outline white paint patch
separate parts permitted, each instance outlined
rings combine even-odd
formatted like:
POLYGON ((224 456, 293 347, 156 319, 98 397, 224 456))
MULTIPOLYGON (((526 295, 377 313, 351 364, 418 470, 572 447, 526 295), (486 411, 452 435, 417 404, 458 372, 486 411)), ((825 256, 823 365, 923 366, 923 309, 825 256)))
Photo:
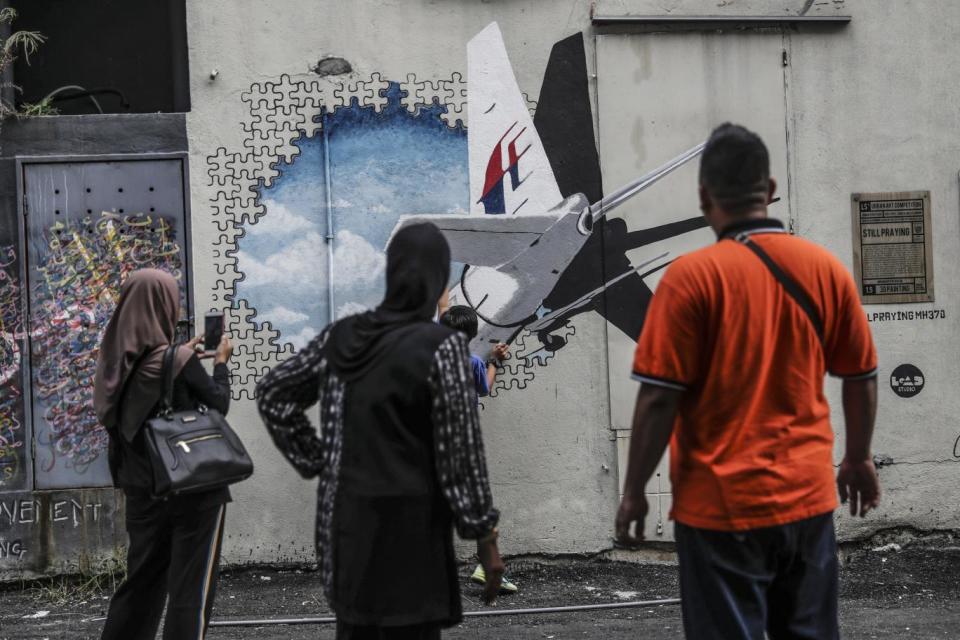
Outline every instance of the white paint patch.
POLYGON ((377 249, 361 236, 346 230, 342 230, 336 234, 334 254, 334 282, 336 287, 346 287, 363 284, 369 284, 382 277, 385 270, 386 255, 377 249))
POLYGON ((369 309, 364 305, 353 301, 347 302, 339 306, 337 310, 336 316, 338 320, 349 316, 358 314, 366 311, 369 309))
POLYGON ((302 349, 317 335, 317 331, 312 327, 303 327, 303 329, 297 334, 289 336, 283 336, 283 339, 294 347, 298 351, 302 349))
MULTIPOLYGON (((324 239, 318 232, 309 232, 304 236, 287 244, 281 249, 261 261, 244 251, 237 251, 238 270, 245 275, 245 284, 252 287, 281 285, 290 288, 293 283, 305 283, 314 279, 308 277, 308 274, 324 273, 327 269, 323 258, 326 252, 324 239)), ((314 282, 311 289, 316 289, 319 283, 314 282)))
POLYGON ((639 594, 639 592, 633 591, 614 591, 613 594, 616 598, 623 600, 628 600, 636 598, 639 594))
MULTIPOLYGON (((250 287, 271 286, 314 292, 322 291, 327 283, 315 275, 327 272, 325 239, 318 232, 310 232, 298 239, 288 243, 275 253, 261 260, 244 251, 237 251, 238 268, 245 276, 245 284, 250 287)), ((334 283, 337 288, 346 288, 373 283, 383 276, 386 257, 361 236, 343 229, 336 236, 334 254, 334 283)))
MULTIPOLYGON (((507 306, 518 292, 519 286, 518 282, 509 275, 490 267, 474 267, 469 270, 464 280, 464 285, 470 301, 480 314, 486 317, 492 317, 507 306)), ((458 287, 456 292, 458 304, 467 304, 462 290, 458 287)))
POLYGON ((283 306, 278 306, 268 311, 259 313, 259 320, 268 321, 275 325, 278 324, 295 324, 304 322, 309 319, 309 315, 289 309, 283 306))
POLYGON ((47 610, 41 610, 33 614, 23 616, 22 619, 38 619, 46 617, 51 613, 47 610))
POLYGON ((251 236, 260 235, 292 235, 315 229, 314 224, 307 218, 294 212, 287 206, 272 199, 265 199, 263 203, 266 211, 265 215, 260 218, 256 224, 249 227, 248 232, 251 236))

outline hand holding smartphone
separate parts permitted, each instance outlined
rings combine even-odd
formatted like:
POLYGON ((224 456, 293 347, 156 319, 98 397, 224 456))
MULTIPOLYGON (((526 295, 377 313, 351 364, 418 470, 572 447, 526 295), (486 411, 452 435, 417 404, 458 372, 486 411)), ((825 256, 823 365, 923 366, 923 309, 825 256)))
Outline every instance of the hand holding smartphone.
POLYGON ((206 314, 204 319, 203 346, 204 353, 212 353, 216 351, 223 337, 224 329, 224 317, 223 313, 218 312, 206 314))

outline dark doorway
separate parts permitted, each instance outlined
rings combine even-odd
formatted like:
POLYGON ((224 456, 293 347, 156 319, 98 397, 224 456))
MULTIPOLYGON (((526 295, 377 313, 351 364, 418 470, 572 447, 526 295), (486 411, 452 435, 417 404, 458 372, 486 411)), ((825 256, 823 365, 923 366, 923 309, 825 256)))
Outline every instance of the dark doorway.
POLYGON ((28 61, 21 55, 14 67, 14 82, 23 89, 17 96, 17 104, 38 103, 56 91, 51 104, 60 114, 185 112, 190 110, 185 0, 6 0, 20 15, 13 25, 13 30, 33 30, 41 32, 48 39, 28 61))

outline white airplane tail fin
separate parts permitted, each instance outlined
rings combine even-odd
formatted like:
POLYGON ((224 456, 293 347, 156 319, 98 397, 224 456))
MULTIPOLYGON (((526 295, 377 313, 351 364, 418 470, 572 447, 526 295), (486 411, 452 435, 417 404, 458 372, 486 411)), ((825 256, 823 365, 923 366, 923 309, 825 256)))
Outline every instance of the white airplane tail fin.
POLYGON ((494 21, 468 43, 468 135, 470 178, 471 214, 512 215, 542 214, 562 200, 552 169, 515 78, 498 25, 494 21))

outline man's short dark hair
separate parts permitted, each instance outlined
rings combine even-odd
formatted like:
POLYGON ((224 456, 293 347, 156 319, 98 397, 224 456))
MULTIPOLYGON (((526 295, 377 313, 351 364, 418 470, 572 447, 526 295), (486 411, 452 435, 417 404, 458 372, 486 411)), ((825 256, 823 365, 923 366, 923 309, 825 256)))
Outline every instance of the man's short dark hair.
POLYGON ((468 306, 462 305, 456 305, 450 307, 443 315, 440 319, 441 324, 450 328, 465 333, 470 340, 476 337, 478 330, 478 318, 474 309, 468 306))
POLYGON ((699 180, 717 203, 730 213, 739 214, 766 203, 770 173, 768 150, 760 137, 742 126, 726 122, 715 129, 706 144, 701 159, 699 180))

